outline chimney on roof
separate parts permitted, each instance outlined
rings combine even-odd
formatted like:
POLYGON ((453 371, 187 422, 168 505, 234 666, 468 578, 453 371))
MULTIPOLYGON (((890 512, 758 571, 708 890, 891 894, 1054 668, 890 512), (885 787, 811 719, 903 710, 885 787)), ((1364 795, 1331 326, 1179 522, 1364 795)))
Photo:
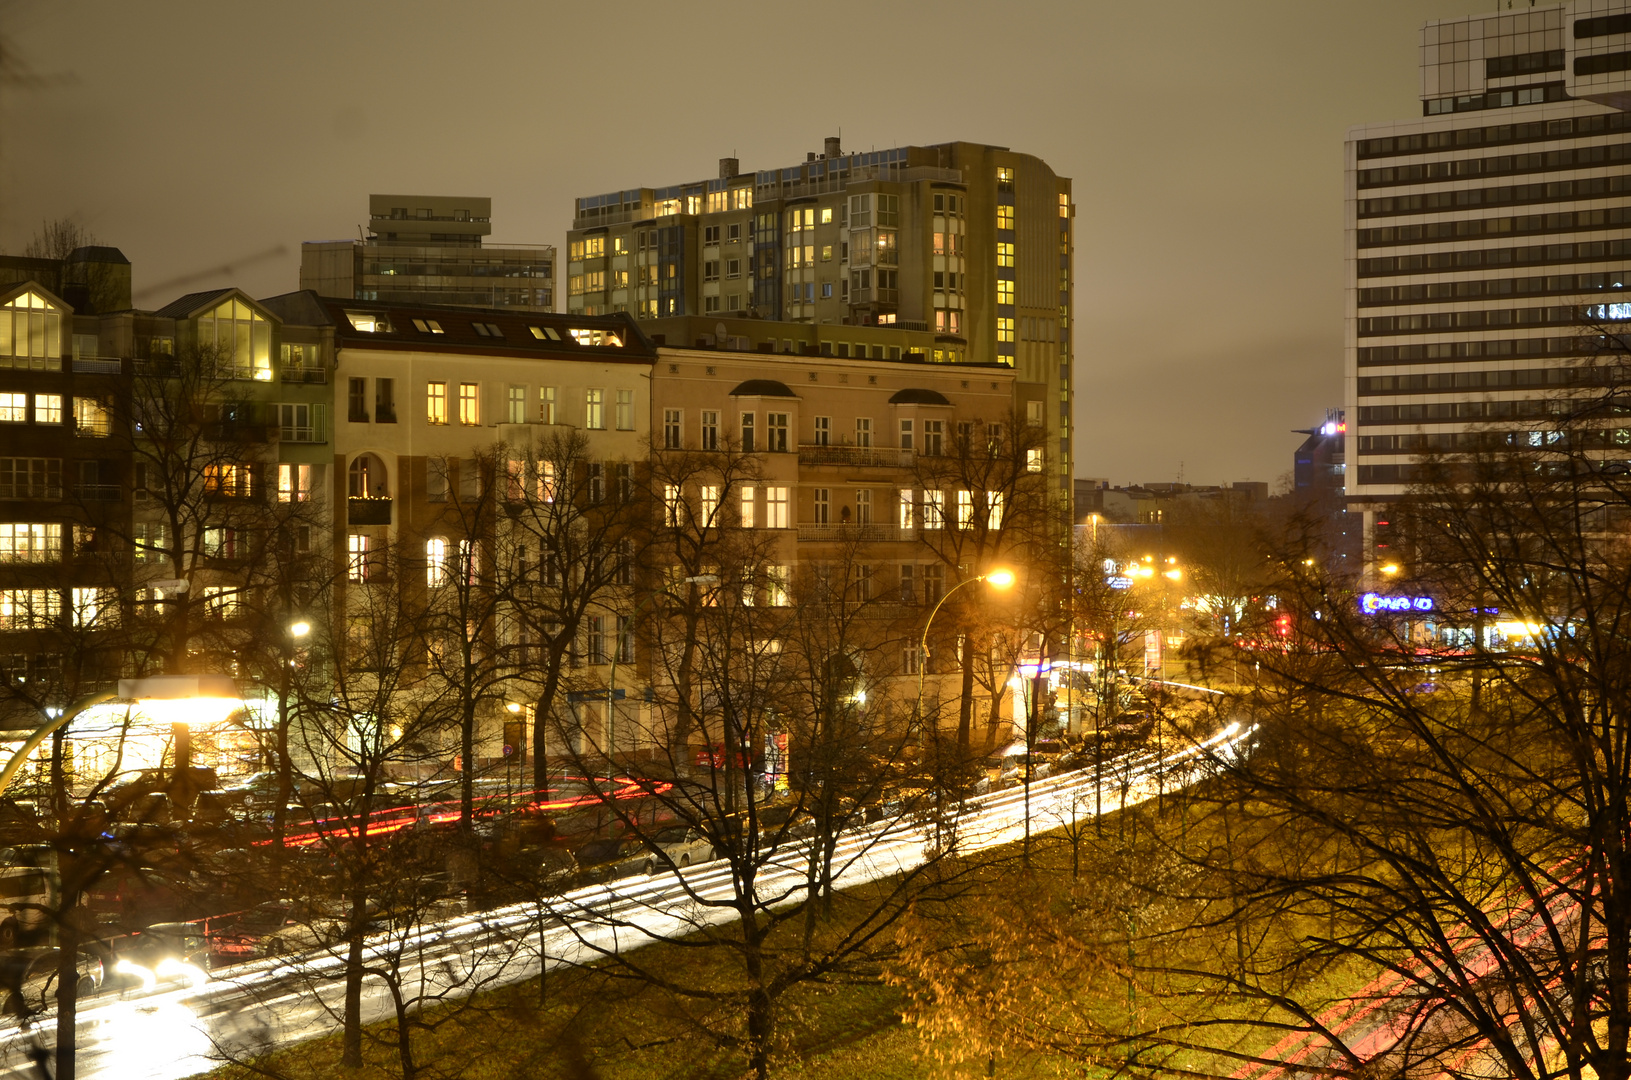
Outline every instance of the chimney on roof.
POLYGON ((817 160, 818 155, 814 152, 807 152, 807 162, 813 162, 817 160))
POLYGON ((839 137, 826 137, 824 145, 824 157, 828 159, 832 159, 841 155, 841 141, 839 137))
POLYGON ((719 179, 731 179, 739 175, 740 171, 739 159, 734 157, 719 158, 719 179))

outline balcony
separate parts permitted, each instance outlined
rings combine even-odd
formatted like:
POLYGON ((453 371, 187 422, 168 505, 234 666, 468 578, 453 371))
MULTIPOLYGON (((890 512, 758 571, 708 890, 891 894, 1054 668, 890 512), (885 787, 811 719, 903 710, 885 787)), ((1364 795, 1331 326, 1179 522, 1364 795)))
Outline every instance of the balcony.
POLYGON ((304 425, 280 425, 278 429, 280 441, 284 443, 306 443, 310 444, 327 442, 326 434, 321 424, 308 424, 304 425))
POLYGON ((352 497, 347 499, 347 517, 349 525, 390 525, 392 521, 392 499, 388 497, 376 498, 362 498, 352 497))
POLYGON ((915 460, 913 449, 867 447, 840 445, 799 444, 798 457, 800 465, 832 465, 844 467, 875 467, 910 468, 915 460))
POLYGON ((74 492, 78 499, 89 502, 116 502, 122 499, 122 488, 116 484, 82 484, 75 485, 74 492))
POLYGON ((861 524, 798 524, 798 542, 875 542, 912 541, 918 538, 918 529, 873 523, 861 524))
POLYGON ((328 380, 328 373, 325 368, 317 367, 289 367, 283 369, 281 376, 282 382, 286 384, 326 384, 328 380))
POLYGON ((90 356, 75 356, 72 361, 72 370, 76 373, 104 374, 117 375, 121 374, 123 370, 123 361, 117 358, 90 356))

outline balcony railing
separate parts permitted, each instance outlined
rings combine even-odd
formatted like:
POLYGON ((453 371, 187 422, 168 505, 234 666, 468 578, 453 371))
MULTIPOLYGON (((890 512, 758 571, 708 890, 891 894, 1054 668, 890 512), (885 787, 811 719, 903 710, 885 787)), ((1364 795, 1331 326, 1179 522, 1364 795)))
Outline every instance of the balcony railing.
POLYGON ((123 361, 117 358, 90 356, 75 356, 72 361, 72 370, 76 373, 86 373, 120 375, 123 370, 123 361))
POLYGON ((352 525, 390 525, 392 520, 392 501, 389 497, 381 498, 359 498, 353 497, 347 499, 347 509, 348 523, 352 525))
POLYGON ((328 372, 325 368, 317 367, 287 367, 282 370, 281 377, 283 382, 289 384, 326 384, 328 372))
POLYGON ((326 435, 322 425, 282 425, 278 428, 280 441, 287 443, 319 443, 326 442, 326 435))
POLYGON ((851 467, 859 466, 882 467, 910 467, 914 461, 913 449, 869 447, 842 445, 799 444, 798 455, 800 464, 826 464, 851 467))
POLYGON ((861 524, 801 524, 797 526, 799 542, 851 542, 911 541, 917 539, 918 529, 874 523, 861 524))
POLYGON ((120 500, 122 495, 122 488, 116 484, 76 484, 73 490, 79 499, 86 501, 114 502, 120 500))

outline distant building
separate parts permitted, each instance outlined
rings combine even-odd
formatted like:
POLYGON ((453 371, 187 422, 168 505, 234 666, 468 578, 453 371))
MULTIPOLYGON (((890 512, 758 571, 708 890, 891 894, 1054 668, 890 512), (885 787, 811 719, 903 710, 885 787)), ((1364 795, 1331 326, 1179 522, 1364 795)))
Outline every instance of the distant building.
POLYGON ((0 256, 0 289, 32 281, 43 287, 82 315, 103 313, 128 309, 132 304, 130 262, 119 249, 105 246, 90 246, 76 249, 63 259, 35 258, 19 256, 0 256))
POLYGON ((550 245, 497 245, 484 242, 491 231, 491 199, 483 197, 406 195, 370 195, 370 234, 366 239, 302 243, 300 286, 327 297, 414 305, 435 304, 501 308, 537 312, 554 311, 554 247, 550 245))
POLYGON ((1420 117, 1351 128, 1347 140, 1347 498, 1364 517, 1366 560, 1397 544, 1398 517, 1387 506, 1408 491, 1420 453, 1468 451, 1484 445, 1540 445, 1541 431, 1570 399, 1602 392, 1604 327, 1631 319, 1631 140, 1631 5, 1625 0, 1583 0, 1571 6, 1534 7, 1427 22, 1420 34, 1420 117))
POLYGON ((1044 424, 1049 437, 1047 475, 1067 515, 1071 475, 1073 238, 1071 184, 1039 158, 997 146, 960 142, 845 154, 837 138, 828 138, 822 152, 790 167, 743 173, 737 158, 721 159, 717 177, 657 187, 639 187, 576 199, 568 240, 567 311, 585 314, 630 313, 642 322, 689 316, 727 325, 722 337, 750 339, 753 352, 772 340, 778 353, 831 344, 835 359, 881 345, 885 359, 916 352, 929 362, 999 364, 1011 367, 1042 413, 1023 422, 1044 424), (916 334, 914 339, 874 341, 869 328, 916 334))
POLYGON ((1327 410, 1325 421, 1319 426, 1308 429, 1296 429, 1294 433, 1307 436, 1294 452, 1293 494, 1300 498, 1313 499, 1332 497, 1340 498, 1344 491, 1344 472, 1346 433, 1347 427, 1343 409, 1327 410))

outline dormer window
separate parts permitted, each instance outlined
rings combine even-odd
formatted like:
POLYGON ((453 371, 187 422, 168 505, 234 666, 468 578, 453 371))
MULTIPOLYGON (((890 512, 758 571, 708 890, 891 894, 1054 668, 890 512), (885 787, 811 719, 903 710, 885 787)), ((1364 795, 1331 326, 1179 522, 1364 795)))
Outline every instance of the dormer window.
POLYGON ((368 333, 387 333, 392 332, 392 328, 387 318, 382 314, 367 312, 357 312, 347 311, 346 315, 353 328, 358 331, 368 333))
POLYGON ((25 290, 0 306, 0 366, 40 369, 59 366, 61 361, 63 312, 61 308, 37 292, 25 290))
POLYGON ((491 323, 477 322, 472 322, 472 327, 479 336, 502 339, 504 336, 499 326, 491 323))
POLYGON ((241 299, 230 299, 197 319, 198 348, 207 355, 213 353, 218 377, 271 381, 270 348, 270 323, 241 299))
POLYGON ((438 321, 434 320, 420 319, 412 319, 415 329, 422 333, 437 334, 443 334, 444 332, 438 321))

